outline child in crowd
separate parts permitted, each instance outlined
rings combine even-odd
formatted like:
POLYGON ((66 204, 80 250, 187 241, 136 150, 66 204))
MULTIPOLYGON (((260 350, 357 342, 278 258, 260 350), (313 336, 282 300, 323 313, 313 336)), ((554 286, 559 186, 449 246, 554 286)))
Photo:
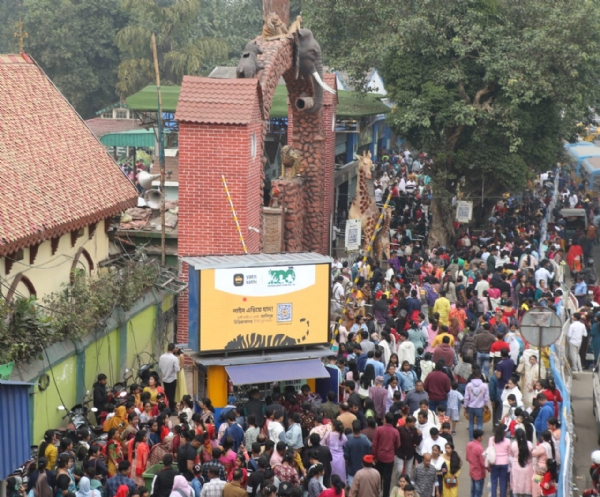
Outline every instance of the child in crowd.
POLYGON ((446 406, 444 405, 439 405, 438 404, 437 409, 438 426, 442 426, 441 425, 446 422, 450 422, 450 418, 446 413, 446 406))
POLYGON ((447 404, 447 413, 451 423, 452 430, 452 434, 456 434, 456 426, 459 419, 460 411, 460 407, 464 397, 458 389, 458 382, 453 380, 451 384, 452 390, 448 393, 447 404))

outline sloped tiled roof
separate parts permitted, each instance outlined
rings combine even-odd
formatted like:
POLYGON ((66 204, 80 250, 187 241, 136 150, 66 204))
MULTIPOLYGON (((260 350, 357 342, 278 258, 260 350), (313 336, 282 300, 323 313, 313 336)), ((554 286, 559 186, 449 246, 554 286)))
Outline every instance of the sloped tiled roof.
POLYGON ((140 128, 136 126, 136 120, 128 119, 119 119, 99 118, 86 119, 86 123, 95 136, 99 139, 108 134, 114 133, 118 133, 140 128))
POLYGON ((0 55, 0 256, 30 245, 73 231, 121 212, 137 203, 137 192, 79 116, 39 67, 26 55, 0 55))
POLYGON ((259 85, 258 79, 220 79, 190 76, 184 76, 176 112, 175 119, 179 121, 198 123, 227 124, 247 124, 253 121, 253 113, 257 99, 262 110, 262 92, 259 85))
MULTIPOLYGON (((165 174, 166 172, 165 181, 177 182, 179 181, 178 174, 178 165, 179 157, 165 157, 165 174)), ((154 161, 150 173, 153 174, 160 174, 160 165, 158 157, 154 157, 154 161)))

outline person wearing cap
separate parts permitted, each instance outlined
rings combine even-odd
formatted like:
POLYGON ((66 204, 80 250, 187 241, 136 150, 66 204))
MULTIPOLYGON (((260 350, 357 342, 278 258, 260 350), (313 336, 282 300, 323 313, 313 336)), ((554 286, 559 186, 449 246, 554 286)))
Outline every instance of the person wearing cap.
POLYGON ((172 467, 174 459, 172 454, 165 454, 162 460, 164 467, 158 472, 156 474, 153 480, 153 487, 152 497, 169 497, 170 494, 173 487, 174 478, 180 473, 172 467))
POLYGON ((375 416, 379 423, 382 422, 386 412, 386 406, 388 393, 387 389, 383 387, 384 380, 383 376, 377 376, 375 379, 375 385, 370 387, 368 390, 368 396, 373 400, 374 406, 375 416))
POLYGON ((394 415, 389 412, 384 415, 384 424, 376 429, 373 441, 372 449, 372 453, 377 462, 376 467, 380 474, 383 481, 383 497, 389 497, 391 480, 394 463, 395 452, 400 446, 401 442, 399 433, 394 424, 394 415))
MULTIPOLYGON (((374 456, 369 454, 363 457, 362 462, 362 469, 356 472, 352 484, 349 497, 375 497, 380 495, 382 488, 380 473, 374 468, 374 456)), ((389 497, 385 494, 384 492, 384 497, 389 497)))

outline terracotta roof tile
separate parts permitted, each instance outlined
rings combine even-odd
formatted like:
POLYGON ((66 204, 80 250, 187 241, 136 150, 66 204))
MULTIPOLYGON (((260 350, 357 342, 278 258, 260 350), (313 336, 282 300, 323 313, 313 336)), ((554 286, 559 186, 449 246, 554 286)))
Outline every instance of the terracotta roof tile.
POLYGON ((99 118, 93 118, 85 121, 87 125, 97 138, 99 139, 108 134, 128 131, 136 129, 140 129, 140 127, 136 125, 136 120, 128 119, 110 119, 97 117, 99 118))
MULTIPOLYGON (((165 157, 165 171, 166 175, 165 179, 166 181, 177 182, 179 181, 178 174, 178 167, 179 157, 165 157)), ((149 172, 152 174, 160 174, 160 168, 159 157, 154 157, 151 171, 149 172)))
POLYGON ((137 204, 137 192, 75 111, 38 66, 26 55, 1 55, 0 60, 0 169, 2 176, 0 185, 0 256, 18 249, 74 230, 118 213, 137 204))
POLYGON ((254 120, 253 114, 257 100, 262 113, 262 91, 259 84, 258 79, 220 79, 188 76, 184 76, 175 116, 175 120, 197 123, 230 124, 247 124, 254 120))

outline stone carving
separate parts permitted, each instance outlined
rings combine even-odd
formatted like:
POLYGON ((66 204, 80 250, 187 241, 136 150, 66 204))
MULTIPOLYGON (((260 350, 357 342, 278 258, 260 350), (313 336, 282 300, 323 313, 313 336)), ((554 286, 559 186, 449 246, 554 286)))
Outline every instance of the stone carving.
POLYGON ((378 231, 373 243, 373 253, 377 260, 381 261, 384 253, 387 260, 390 256, 390 224, 392 216, 392 208, 388 206, 387 208, 383 209, 383 221, 382 226, 379 231, 378 231))
POLYGON ((263 27, 262 34, 262 38, 266 40, 273 40, 285 37, 288 35, 288 30, 284 23, 282 22, 277 14, 272 12, 267 17, 264 22, 263 27))
POLYGON ((369 192, 367 181, 371 179, 371 167, 372 163, 370 151, 364 152, 362 156, 356 156, 359 162, 358 167, 358 182, 356 192, 349 211, 348 219, 360 219, 363 238, 363 250, 367 249, 371 238, 374 234, 379 216, 379 211, 369 192))
POLYGON ((311 79, 313 88, 313 97, 303 96, 296 100, 296 108, 309 114, 313 114, 317 112, 322 108, 323 100, 323 89, 335 95, 336 91, 323 82, 323 76, 322 55, 320 46, 314 37, 312 31, 305 29, 300 29, 295 33, 296 47, 296 63, 297 77, 301 76, 305 79, 311 79))
POLYGON ((301 172, 301 153, 299 150, 295 149, 288 145, 285 145, 281 150, 282 173, 281 174, 280 179, 292 179, 301 172))
POLYGON ((236 78, 254 78, 259 70, 263 69, 263 64, 258 60, 257 56, 263 53, 263 51, 256 40, 250 42, 246 45, 236 69, 236 78))

